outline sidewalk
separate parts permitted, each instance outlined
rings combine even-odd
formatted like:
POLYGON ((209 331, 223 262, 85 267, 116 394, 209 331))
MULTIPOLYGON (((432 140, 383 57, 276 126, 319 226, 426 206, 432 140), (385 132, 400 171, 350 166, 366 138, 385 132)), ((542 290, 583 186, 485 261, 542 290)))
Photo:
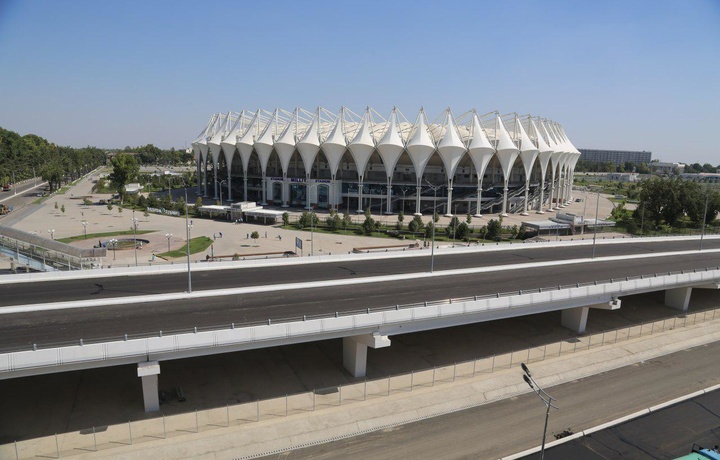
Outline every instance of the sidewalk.
MULTIPOLYGON (((94 459, 108 458, 139 459, 151 458, 176 459, 189 458, 214 459, 252 458, 392 427, 512 397, 530 391, 520 377, 519 362, 524 359, 518 356, 510 367, 508 363, 492 364, 504 368, 490 373, 486 370, 470 366, 437 377, 433 386, 427 374, 415 373, 403 382, 388 383, 389 395, 379 386, 363 388, 363 382, 344 386, 340 394, 316 392, 318 401, 279 398, 265 402, 254 411, 254 404, 242 406, 243 411, 223 407, 199 413, 203 424, 198 424, 195 414, 190 413, 133 423, 132 429, 124 425, 107 427, 97 435, 97 452, 93 452, 93 435, 87 430, 70 438, 64 435, 56 448, 53 436, 34 440, 21 451, 20 458, 39 455, 54 456, 57 448, 63 458, 94 459)), ((593 336, 583 336, 577 345, 588 349, 545 359, 531 358, 534 378, 545 388, 720 340, 720 315, 716 319, 676 327, 667 323, 666 331, 601 345, 598 341, 588 342, 593 336)), ((7 454, 12 446, 7 444, 2 452, 7 454)))

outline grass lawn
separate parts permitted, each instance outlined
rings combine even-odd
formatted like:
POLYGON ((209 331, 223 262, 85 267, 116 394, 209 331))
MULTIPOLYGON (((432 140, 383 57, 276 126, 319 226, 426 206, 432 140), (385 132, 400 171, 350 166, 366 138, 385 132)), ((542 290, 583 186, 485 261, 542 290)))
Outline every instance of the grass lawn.
MULTIPOLYGON (((190 241, 190 253, 193 254, 204 251, 213 244, 213 240, 205 236, 193 238, 190 241)), ((173 258, 178 258, 183 257, 187 255, 187 245, 185 245, 180 249, 175 250, 155 255, 164 259, 173 258)))
MULTIPOLYGON (((100 239, 106 237, 116 236, 133 235, 133 230, 125 230, 123 231, 110 232, 98 233, 91 233, 86 236, 84 234, 60 239, 56 240, 65 243, 70 243, 76 241, 87 239, 93 239, 97 238, 100 239)), ((136 233, 138 235, 155 232, 158 230, 137 230, 136 233)))

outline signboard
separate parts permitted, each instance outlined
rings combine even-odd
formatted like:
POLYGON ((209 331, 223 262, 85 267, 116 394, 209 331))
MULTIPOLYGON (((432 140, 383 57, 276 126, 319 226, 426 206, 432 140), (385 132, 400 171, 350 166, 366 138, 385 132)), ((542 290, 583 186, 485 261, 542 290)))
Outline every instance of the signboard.
POLYGON ((296 237, 295 242, 295 247, 301 249, 302 251, 302 240, 300 238, 296 237))

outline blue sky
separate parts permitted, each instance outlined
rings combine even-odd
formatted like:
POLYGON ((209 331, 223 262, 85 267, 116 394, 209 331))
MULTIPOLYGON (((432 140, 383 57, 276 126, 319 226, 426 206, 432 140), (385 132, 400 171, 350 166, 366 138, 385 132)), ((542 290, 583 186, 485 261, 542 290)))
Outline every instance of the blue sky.
POLYGON ((448 106, 458 115, 469 109, 537 114, 561 122, 576 147, 645 150, 662 160, 720 164, 720 0, 650 1, 336 1, 88 1, 0 0, 0 126, 23 134, 35 133, 62 145, 112 147, 152 143, 164 148, 185 146, 199 133, 212 113, 228 110, 325 107, 334 112, 343 104, 358 113, 369 105, 385 115, 396 105, 410 118, 423 105, 432 119, 448 106))

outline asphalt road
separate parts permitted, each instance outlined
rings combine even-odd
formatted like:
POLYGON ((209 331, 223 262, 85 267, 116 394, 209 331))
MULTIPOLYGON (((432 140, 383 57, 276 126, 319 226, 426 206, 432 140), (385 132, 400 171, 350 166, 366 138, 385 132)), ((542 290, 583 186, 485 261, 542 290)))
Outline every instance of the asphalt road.
MULTIPOLYGON (((533 393, 529 394, 455 413, 322 445, 267 457, 277 459, 385 459, 412 458, 416 460, 431 459, 494 459, 540 445, 546 406, 533 393)), ((720 370, 717 365, 720 343, 715 343, 546 389, 556 399, 560 410, 551 412, 548 429, 548 439, 565 430, 576 432, 596 426, 648 407, 673 399, 720 382, 720 370)), ((720 443, 716 428, 720 419, 720 392, 715 392, 696 399, 577 441, 546 453, 546 459, 671 459, 688 453, 693 442, 715 445, 720 443)), ((518 368, 518 381, 522 373, 518 368)), ((538 454, 527 458, 540 458, 538 454)))
MULTIPOLYGON (((413 273, 429 271, 430 255, 423 257, 412 257, 392 259, 347 261, 257 268, 242 268, 217 271, 197 271, 192 274, 194 291, 326 280, 339 280, 363 277, 413 273)), ((187 273, 169 274, 146 274, 142 276, 120 276, 112 278, 95 278, 91 276, 77 280, 44 281, 33 283, 31 290, 26 283, 3 285, 0 306, 18 305, 97 298, 184 292, 187 288, 187 273), (96 284, 102 284, 105 291, 95 294, 96 284)), ((479 253, 462 253, 436 256, 434 266, 436 271, 508 265, 535 262, 558 261, 591 257, 591 246, 573 246, 549 248, 527 244, 519 246, 517 250, 479 253)), ((639 242, 596 245, 596 257, 629 256, 662 252, 697 250, 699 246, 698 241, 674 241, 670 242, 639 242)), ((703 246, 707 249, 720 249, 720 239, 706 240, 703 246)), ((566 283, 559 280, 541 285, 547 286, 566 283)), ((661 270, 648 268, 644 273, 661 270)), ((697 267, 707 266, 699 262, 697 267)), ((398 303, 394 301, 386 305, 398 303)))
MULTIPOLYGON (((354 312, 370 308, 377 308, 428 301, 533 289, 660 272, 717 266, 718 254, 707 253, 652 258, 559 265, 551 267, 528 268, 479 274, 448 276, 387 282, 378 282, 340 287, 278 290, 270 292, 184 300, 2 315, 0 326, 0 349, 25 348, 35 343, 41 346, 80 340, 88 341, 121 338, 125 333, 130 336, 188 331, 194 328, 219 327, 251 323, 297 319, 307 316, 354 312)), ((84 299, 155 293, 155 289, 142 290, 137 285, 154 276, 142 277, 102 279, 104 290, 99 290, 92 279, 70 283, 75 288, 60 292, 51 292, 55 283, 36 283, 31 285, 3 286, 3 292, 18 288, 25 291, 26 302, 39 295, 45 299, 61 300, 69 295, 84 299)), ((299 267, 286 267, 289 280, 307 280, 307 274, 320 277, 327 272, 326 279, 354 277, 359 275, 346 274, 348 265, 368 276, 389 273, 388 261, 368 261, 355 264, 318 264, 299 267)), ((204 272, 203 276, 224 281, 223 286, 233 282, 233 275, 222 272, 204 272)), ((239 283, 246 282, 241 275, 252 277, 263 270, 248 270, 234 273, 239 283)), ((444 268, 454 268, 450 256, 443 259, 444 268)), ((178 283, 182 285, 184 278, 175 274, 178 283)), ((407 268, 409 258, 398 265, 407 268)), ((499 257, 513 257, 512 253, 505 253, 499 257)), ((195 284, 204 283, 196 279, 195 284)))

